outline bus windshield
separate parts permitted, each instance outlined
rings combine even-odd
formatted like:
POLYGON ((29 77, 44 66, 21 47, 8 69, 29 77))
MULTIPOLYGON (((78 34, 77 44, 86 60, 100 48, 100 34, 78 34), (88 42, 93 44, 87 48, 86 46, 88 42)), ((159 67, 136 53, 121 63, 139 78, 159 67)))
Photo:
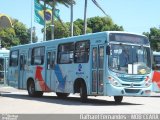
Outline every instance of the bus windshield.
POLYGON ((111 44, 111 55, 109 57, 109 66, 112 71, 121 73, 130 74, 147 74, 151 72, 150 52, 150 48, 148 47, 139 46, 129 45, 115 44, 111 44))

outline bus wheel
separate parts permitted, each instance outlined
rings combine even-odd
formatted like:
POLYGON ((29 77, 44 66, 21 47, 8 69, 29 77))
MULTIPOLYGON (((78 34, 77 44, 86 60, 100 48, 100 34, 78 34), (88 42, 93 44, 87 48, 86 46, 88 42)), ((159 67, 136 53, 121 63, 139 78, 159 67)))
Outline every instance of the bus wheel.
POLYGON ((56 95, 60 98, 65 98, 69 96, 69 93, 64 93, 56 92, 56 95))
POLYGON ((41 91, 37 91, 35 94, 36 97, 42 97, 43 96, 43 92, 41 91))
POLYGON ((35 97, 36 95, 35 89, 35 85, 33 81, 30 81, 28 84, 27 88, 29 96, 31 97, 35 97))
POLYGON ((84 83, 82 83, 80 87, 80 99, 82 103, 86 102, 87 100, 87 91, 86 87, 84 83))
POLYGON ((123 96, 114 96, 114 99, 116 104, 120 104, 122 102, 123 96))

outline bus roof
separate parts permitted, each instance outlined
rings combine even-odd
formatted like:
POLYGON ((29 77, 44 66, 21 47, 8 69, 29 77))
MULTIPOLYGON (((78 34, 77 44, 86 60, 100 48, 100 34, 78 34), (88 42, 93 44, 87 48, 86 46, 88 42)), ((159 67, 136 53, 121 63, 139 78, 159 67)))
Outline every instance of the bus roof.
POLYGON ((69 40, 73 41, 74 40, 83 40, 81 39, 86 38, 84 40, 91 38, 94 38, 95 36, 98 37, 102 37, 102 36, 106 37, 108 34, 113 33, 119 33, 132 34, 140 36, 142 36, 147 37, 144 35, 133 33, 122 31, 102 31, 104 32, 90 33, 83 35, 76 36, 64 38, 56 39, 47 41, 43 41, 30 44, 21 45, 15 46, 14 46, 10 49, 14 48, 15 49, 21 47, 28 47, 26 46, 31 45, 36 46, 38 44, 39 45, 43 44, 42 45, 45 43, 51 43, 49 42, 54 41, 58 43, 61 42, 66 42, 67 39, 67 42, 71 42, 69 40))
POLYGON ((0 54, 5 53, 3 54, 8 53, 10 53, 8 52, 10 51, 5 48, 1 48, 0 50, 0 54))

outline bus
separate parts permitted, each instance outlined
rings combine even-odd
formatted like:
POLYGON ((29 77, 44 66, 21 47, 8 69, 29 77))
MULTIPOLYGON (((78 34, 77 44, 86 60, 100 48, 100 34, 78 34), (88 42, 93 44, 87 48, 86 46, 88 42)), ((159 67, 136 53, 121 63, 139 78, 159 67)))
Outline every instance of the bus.
POLYGON ((153 92, 160 92, 160 52, 158 52, 154 51, 153 54, 153 76, 152 80, 153 84, 153 92))
POLYGON ((20 89, 26 89, 30 97, 38 97, 42 96, 44 92, 55 92, 59 98, 63 98, 68 97, 70 93, 79 93, 81 102, 86 102, 88 96, 113 96, 116 103, 121 103, 123 96, 149 96, 151 92, 151 78, 152 74, 151 57, 151 52, 149 40, 145 36, 126 32, 110 31, 106 31, 104 32, 100 32, 66 38, 59 39, 42 42, 23 45, 12 47, 10 50, 10 56, 8 74, 8 81, 9 85, 16 87, 20 89))
POLYGON ((6 86, 7 82, 6 84, 7 72, 8 64, 9 54, 9 50, 8 50, 5 48, 1 48, 0 51, 0 84, 5 84, 6 86))

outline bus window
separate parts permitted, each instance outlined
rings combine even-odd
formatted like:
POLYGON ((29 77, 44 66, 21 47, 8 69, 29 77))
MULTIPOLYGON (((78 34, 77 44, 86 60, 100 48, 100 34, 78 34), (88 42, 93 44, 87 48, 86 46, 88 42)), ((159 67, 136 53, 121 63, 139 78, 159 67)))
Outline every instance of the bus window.
POLYGON ((48 52, 47 55, 47 69, 50 69, 51 67, 51 52, 48 52))
POLYGON ((57 63, 62 64, 68 64, 73 62, 73 55, 74 47, 74 43, 72 42, 73 43, 69 43, 65 44, 67 43, 59 45, 58 50, 58 59, 57 63))
POLYGON ((4 71, 4 58, 0 58, 0 71, 4 71))
POLYGON ((75 63, 87 63, 89 58, 89 50, 90 46, 89 41, 79 41, 81 42, 77 42, 75 45, 75 63))
POLYGON ((30 48, 28 52, 28 65, 31 65, 31 61, 32 49, 30 48))
POLYGON ((31 57, 32 55, 31 60, 31 64, 34 65, 42 65, 44 62, 44 47, 36 47, 38 48, 33 48, 32 50, 32 54, 31 57))
POLYGON ((18 64, 18 51, 12 51, 10 55, 10 66, 17 66, 18 64))
POLYGON ((50 69, 54 69, 55 63, 55 52, 48 52, 47 55, 47 69, 49 70, 50 69))

